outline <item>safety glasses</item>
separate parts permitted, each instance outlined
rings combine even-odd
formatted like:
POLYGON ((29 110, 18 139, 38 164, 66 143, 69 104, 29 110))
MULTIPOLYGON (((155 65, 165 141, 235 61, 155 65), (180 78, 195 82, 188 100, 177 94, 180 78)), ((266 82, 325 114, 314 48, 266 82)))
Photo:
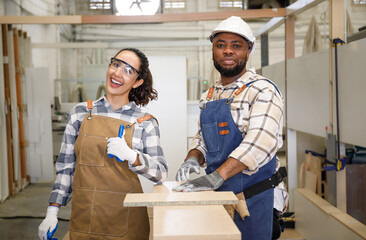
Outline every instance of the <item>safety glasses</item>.
POLYGON ((139 71, 126 62, 122 60, 115 58, 111 58, 111 61, 110 66, 112 69, 118 71, 116 70, 122 69, 122 75, 125 77, 132 78, 137 75, 137 79, 140 79, 140 75, 139 71))

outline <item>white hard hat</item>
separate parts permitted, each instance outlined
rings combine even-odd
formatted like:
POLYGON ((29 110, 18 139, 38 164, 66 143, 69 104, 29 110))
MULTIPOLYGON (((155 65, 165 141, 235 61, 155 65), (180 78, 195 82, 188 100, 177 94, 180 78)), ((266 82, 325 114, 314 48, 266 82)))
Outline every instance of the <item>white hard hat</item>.
POLYGON ((251 52, 254 50, 255 38, 248 24, 238 16, 232 16, 220 22, 217 27, 213 30, 209 37, 210 41, 212 42, 214 37, 219 33, 226 32, 233 33, 238 35, 242 37, 250 43, 252 44, 251 51, 251 52))

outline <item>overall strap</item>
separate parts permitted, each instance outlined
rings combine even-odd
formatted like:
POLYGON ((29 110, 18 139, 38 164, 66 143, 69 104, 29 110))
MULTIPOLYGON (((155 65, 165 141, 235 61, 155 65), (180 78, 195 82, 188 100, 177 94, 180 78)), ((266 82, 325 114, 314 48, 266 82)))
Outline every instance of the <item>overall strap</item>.
POLYGON ((279 94, 281 95, 280 91, 279 90, 275 84, 268 79, 264 78, 262 79, 257 79, 250 82, 244 85, 240 88, 234 92, 234 96, 229 97, 232 98, 233 98, 240 94, 244 89, 253 83, 261 80, 264 80, 268 82, 273 85, 279 94))

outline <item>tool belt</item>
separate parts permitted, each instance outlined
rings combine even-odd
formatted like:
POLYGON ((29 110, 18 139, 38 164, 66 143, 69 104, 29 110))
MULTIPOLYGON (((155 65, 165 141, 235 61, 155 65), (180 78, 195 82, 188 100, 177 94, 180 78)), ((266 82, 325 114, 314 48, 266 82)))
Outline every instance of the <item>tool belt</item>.
POLYGON ((236 195, 239 201, 238 204, 234 205, 224 205, 225 208, 228 213, 231 217, 233 220, 234 218, 235 211, 237 211, 241 218, 244 220, 245 216, 251 216, 247 207, 246 200, 254 196, 271 188, 275 187, 287 176, 287 172, 285 167, 280 167, 279 170, 270 177, 259 182, 245 189, 244 191, 237 194, 236 195))
POLYGON ((272 188, 276 187, 279 183, 283 181, 283 177, 284 179, 287 175, 287 172, 285 167, 280 167, 279 170, 270 177, 259 182, 247 188, 243 191, 245 198, 248 199, 254 196, 271 188, 272 188))

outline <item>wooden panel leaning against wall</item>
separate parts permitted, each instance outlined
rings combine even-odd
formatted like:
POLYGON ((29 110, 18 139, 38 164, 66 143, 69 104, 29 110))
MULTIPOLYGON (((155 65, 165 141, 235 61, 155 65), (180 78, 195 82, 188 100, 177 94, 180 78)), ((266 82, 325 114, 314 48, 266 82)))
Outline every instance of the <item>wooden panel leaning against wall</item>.
MULTIPOLYGON (((8 50, 8 25, 2 23, 1 27, 2 31, 2 41, 3 63, 4 89, 5 106, 6 130, 6 139, 7 145, 6 150, 7 154, 7 163, 2 166, 7 165, 8 171, 8 191, 7 195, 9 196, 13 196, 15 192, 14 169, 14 164, 13 147, 12 142, 13 136, 12 129, 12 112, 11 108, 10 85, 10 80, 8 50)), ((3 196, 5 199, 7 196, 3 196)), ((4 158, 3 161, 6 161, 4 158)), ((4 184, 1 185, 4 186, 4 184)), ((4 180, 6 179, 1 179, 4 180)))

